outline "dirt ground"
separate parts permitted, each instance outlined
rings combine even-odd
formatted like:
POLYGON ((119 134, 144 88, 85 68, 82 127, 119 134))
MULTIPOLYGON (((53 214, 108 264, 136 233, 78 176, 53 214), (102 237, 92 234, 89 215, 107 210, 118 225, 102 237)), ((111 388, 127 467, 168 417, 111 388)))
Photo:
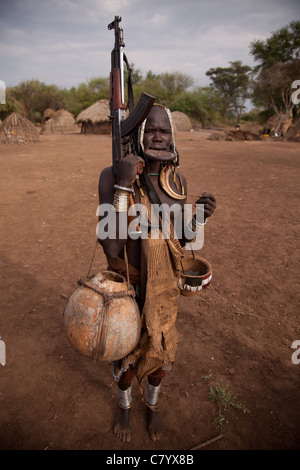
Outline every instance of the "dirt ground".
MULTIPOLYGON (((41 137, 41 143, 17 146, 0 144, 1 206, 0 240, 1 288, 0 336, 6 345, 6 364, 0 368, 0 449, 23 449, 188 450, 222 433, 222 438, 206 446, 207 450, 300 449, 300 403, 299 388, 300 364, 292 363, 292 343, 299 339, 299 144, 270 140, 247 142, 207 141, 207 130, 175 134, 181 157, 181 170, 189 182, 189 202, 193 202, 202 191, 214 192, 218 203, 217 210, 205 227, 205 244, 200 253, 213 265, 213 279, 209 288, 197 297, 180 297, 178 319, 179 343, 176 361, 171 372, 165 377, 161 390, 160 404, 165 431, 160 441, 152 443, 145 428, 145 406, 141 401, 136 381, 133 388, 134 404, 132 411, 132 440, 129 444, 120 442, 111 431, 118 406, 117 392, 109 364, 94 362, 76 352, 66 339, 61 322, 68 296, 77 288, 77 280, 87 272, 95 241, 98 177, 102 168, 111 164, 111 141, 109 136, 83 136, 79 134, 41 137), (242 409, 227 406, 221 431, 213 421, 218 417, 218 405, 211 399, 210 390, 218 384, 233 395, 235 404, 242 405, 242 409)), ((107 266, 104 255, 99 247, 93 266, 94 274, 107 266)))

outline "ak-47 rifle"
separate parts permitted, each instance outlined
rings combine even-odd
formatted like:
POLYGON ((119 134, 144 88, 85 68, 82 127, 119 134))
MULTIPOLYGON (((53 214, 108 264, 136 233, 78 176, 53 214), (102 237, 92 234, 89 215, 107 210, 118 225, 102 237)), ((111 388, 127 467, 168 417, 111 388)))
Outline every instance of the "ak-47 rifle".
MULTIPOLYGON (((112 162, 113 172, 117 182, 119 178, 119 165, 120 161, 127 153, 138 154, 138 128, 146 118, 154 103, 155 97, 143 92, 135 108, 134 107, 134 99, 132 87, 131 70, 126 56, 124 53, 123 29, 118 26, 121 21, 121 17, 115 16, 115 20, 108 25, 109 30, 115 29, 115 44, 111 54, 110 93, 110 117, 112 121, 112 162), (128 105, 129 115, 126 119, 126 109, 124 93, 124 61, 126 65, 128 73, 128 105)), ((133 214, 134 204, 133 194, 129 194, 129 209, 131 206, 131 214, 133 214)), ((142 164, 138 163, 138 174, 143 173, 142 164)), ((134 215, 129 215, 128 219, 129 223, 134 219, 134 215)), ((140 233, 140 227, 136 226, 136 232, 140 233)), ((131 231, 130 236, 134 235, 131 231)))
POLYGON ((143 92, 135 108, 132 87, 131 70, 126 56, 124 53, 123 29, 118 26, 121 21, 121 17, 115 16, 115 20, 108 25, 109 30, 115 29, 115 44, 111 54, 110 92, 110 117, 112 121, 112 159, 114 176, 119 179, 119 160, 129 153, 137 154, 138 140, 138 128, 146 118, 154 103, 155 97, 143 92), (124 90, 124 61, 128 72, 128 106, 125 105, 124 90), (126 107, 129 111, 129 115, 126 119, 126 107))

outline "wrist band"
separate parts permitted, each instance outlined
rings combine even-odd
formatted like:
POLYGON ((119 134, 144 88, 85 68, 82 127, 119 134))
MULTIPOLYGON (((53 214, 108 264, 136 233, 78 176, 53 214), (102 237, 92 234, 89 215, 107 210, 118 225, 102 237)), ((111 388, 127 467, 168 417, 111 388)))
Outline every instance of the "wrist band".
MULTIPOLYGON (((193 229, 192 224, 192 220, 190 220, 190 221, 184 229, 188 231, 187 235, 189 235, 189 234, 194 238, 196 234, 196 230, 193 229)), ((201 228, 197 229, 200 230, 200 229, 201 228)))
POLYGON ((200 227, 205 225, 207 223, 207 219, 202 223, 197 221, 196 219, 196 215, 194 215, 192 219, 192 224, 193 230, 195 227, 195 230, 200 227))
POLYGON ((129 188, 117 185, 116 183, 114 186, 115 189, 127 192, 134 193, 134 192, 133 188, 129 188))
POLYGON ((186 228, 187 228, 189 232, 194 233, 194 234, 200 231, 201 231, 202 227, 206 224, 207 220, 203 223, 200 223, 196 221, 194 217, 193 217, 188 224, 186 228))
POLYGON ((118 189, 115 191, 113 203, 113 208, 115 212, 127 212, 129 207, 129 192, 118 189))

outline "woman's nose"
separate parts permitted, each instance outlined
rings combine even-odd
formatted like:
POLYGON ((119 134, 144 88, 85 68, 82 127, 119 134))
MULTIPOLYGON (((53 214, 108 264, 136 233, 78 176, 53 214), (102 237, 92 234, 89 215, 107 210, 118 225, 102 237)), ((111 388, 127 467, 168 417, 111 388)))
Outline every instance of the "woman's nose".
POLYGON ((155 130, 154 133, 153 139, 156 140, 160 140, 162 139, 161 134, 161 132, 157 130, 155 130))

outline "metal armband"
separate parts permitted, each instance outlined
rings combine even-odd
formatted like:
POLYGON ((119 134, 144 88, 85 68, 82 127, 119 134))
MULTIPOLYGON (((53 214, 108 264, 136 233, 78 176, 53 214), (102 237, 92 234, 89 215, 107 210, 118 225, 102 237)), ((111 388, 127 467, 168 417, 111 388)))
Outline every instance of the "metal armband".
POLYGON ((117 188, 114 194, 113 206, 113 210, 116 212, 127 212, 129 207, 129 192, 117 188))
POLYGON ((196 220, 195 215, 193 217, 188 224, 186 228, 187 228, 188 232, 189 232, 194 235, 202 230, 202 227, 206 224, 207 220, 207 218, 204 223, 201 223, 196 220))

